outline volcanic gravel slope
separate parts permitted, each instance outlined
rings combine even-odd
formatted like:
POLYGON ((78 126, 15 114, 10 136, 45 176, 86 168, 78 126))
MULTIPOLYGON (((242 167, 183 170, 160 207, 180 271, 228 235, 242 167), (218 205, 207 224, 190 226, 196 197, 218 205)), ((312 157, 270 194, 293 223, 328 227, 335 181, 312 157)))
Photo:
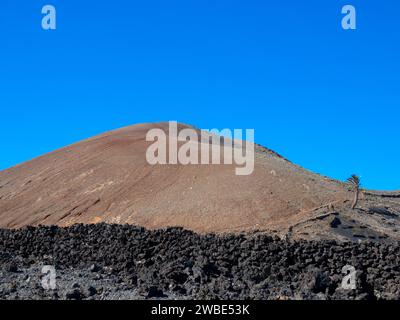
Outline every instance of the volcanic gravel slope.
POLYGON ((102 223, 93 225, 75 225, 67 228, 51 227, 28 227, 20 230, 0 229, 0 299, 216 299, 400 299, 400 249, 398 243, 313 241, 285 241, 259 233, 220 235, 211 234, 201 235, 179 228, 170 228, 152 231, 130 225, 109 225, 102 223), (44 264, 56 267, 56 289, 44 290, 41 285, 41 268, 44 264), (356 270, 356 289, 344 289, 341 285, 343 277, 342 268, 351 264, 356 270))
MULTIPOLYGON (((263 230, 294 238, 321 239, 347 239, 357 237, 381 239, 387 237, 398 238, 400 203, 399 193, 387 194, 383 197, 378 194, 362 194, 357 211, 349 211, 352 194, 343 183, 307 171, 265 148, 256 145, 255 170, 250 176, 235 176, 235 165, 149 165, 146 160, 146 150, 150 144, 145 138, 149 129, 158 128, 168 133, 168 123, 156 123, 131 126, 103 134, 83 141, 0 172, 0 227, 13 228, 39 224, 66 226, 78 223, 127 223, 152 228, 179 226, 198 232, 233 232, 263 230), (330 228, 334 218, 343 222, 336 228, 330 228)), ((187 128, 184 124, 178 129, 187 128)))

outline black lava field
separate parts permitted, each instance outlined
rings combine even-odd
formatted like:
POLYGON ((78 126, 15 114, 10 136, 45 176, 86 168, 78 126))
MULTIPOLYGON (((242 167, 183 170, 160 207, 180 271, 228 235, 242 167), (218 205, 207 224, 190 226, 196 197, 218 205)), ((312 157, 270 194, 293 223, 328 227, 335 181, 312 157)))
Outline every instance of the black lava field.
POLYGON ((400 248, 398 243, 313 241, 286 241, 260 233, 220 235, 211 234, 201 235, 179 228, 169 228, 157 230, 147 230, 140 227, 125 225, 94 224, 90 225, 75 225, 66 228, 41 226, 14 230, 0 229, 0 299, 400 299, 400 248), (44 289, 41 284, 41 268, 44 264, 54 266, 57 273, 55 289, 44 289), (344 266, 353 266, 356 271, 355 289, 343 288, 342 282, 345 275, 342 270, 344 266))

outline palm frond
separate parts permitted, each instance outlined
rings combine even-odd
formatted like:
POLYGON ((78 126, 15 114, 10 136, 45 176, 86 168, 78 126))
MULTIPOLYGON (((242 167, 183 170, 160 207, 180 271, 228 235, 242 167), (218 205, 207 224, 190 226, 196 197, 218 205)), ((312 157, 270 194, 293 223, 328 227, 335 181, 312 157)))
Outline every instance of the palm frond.
POLYGON ((353 174, 347 179, 347 181, 348 183, 355 187, 360 187, 360 179, 357 175, 353 174))

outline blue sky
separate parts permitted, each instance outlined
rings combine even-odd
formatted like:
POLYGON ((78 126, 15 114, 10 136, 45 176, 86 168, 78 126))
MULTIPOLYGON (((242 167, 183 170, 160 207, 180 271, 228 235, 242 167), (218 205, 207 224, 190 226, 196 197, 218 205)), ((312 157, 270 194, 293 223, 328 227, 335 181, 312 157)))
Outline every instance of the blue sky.
POLYGON ((359 174, 365 187, 375 189, 400 189, 400 134, 398 129, 400 117, 400 2, 393 0, 348 1, 286 0, 278 1, 256 0, 222 0, 137 1, 133 0, 93 1, 69 1, 2 0, 0 6, 0 104, 1 112, 0 169, 4 169, 42 154, 102 132, 135 123, 174 120, 191 124, 201 128, 255 128, 255 141, 278 152, 303 167, 341 180, 353 173, 359 174), (44 31, 41 27, 41 7, 51 3, 57 8, 57 31, 44 31), (341 7, 346 4, 353 4, 357 11, 357 30, 342 30, 341 25, 341 7))

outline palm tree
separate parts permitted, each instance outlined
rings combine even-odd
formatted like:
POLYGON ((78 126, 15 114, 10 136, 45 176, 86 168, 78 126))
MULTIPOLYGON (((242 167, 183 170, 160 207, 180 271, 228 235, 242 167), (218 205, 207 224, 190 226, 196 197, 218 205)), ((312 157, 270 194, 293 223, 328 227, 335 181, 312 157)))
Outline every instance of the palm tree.
POLYGON ((347 180, 348 184, 354 189, 355 193, 353 203, 351 208, 354 210, 358 202, 359 197, 360 185, 361 187, 360 179, 357 175, 353 174, 347 180))

